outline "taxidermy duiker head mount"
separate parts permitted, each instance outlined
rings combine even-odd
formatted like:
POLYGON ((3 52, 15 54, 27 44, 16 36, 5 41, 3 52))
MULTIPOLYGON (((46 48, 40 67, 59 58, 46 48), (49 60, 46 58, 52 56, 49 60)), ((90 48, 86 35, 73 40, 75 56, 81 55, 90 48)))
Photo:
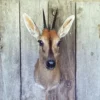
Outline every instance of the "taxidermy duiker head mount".
POLYGON ((38 42, 40 47, 39 48, 39 60, 38 60, 36 65, 35 68, 35 81, 40 84, 45 88, 48 89, 49 87, 49 89, 56 85, 58 82, 59 84, 60 78, 60 71, 58 61, 60 40, 62 38, 67 35, 69 31, 75 18, 74 19, 74 15, 71 16, 67 18, 57 33, 55 29, 55 24, 58 11, 57 9, 56 11, 53 22, 52 27, 51 29, 47 27, 46 22, 44 11, 43 12, 43 20, 44 28, 41 34, 37 26, 36 25, 27 14, 25 14, 23 15, 25 24, 28 30, 32 35, 38 42))
POLYGON ((42 57, 44 61, 42 61, 46 64, 46 68, 49 69, 53 69, 56 65, 56 60, 59 54, 59 50, 60 40, 62 37, 66 36, 66 35, 69 31, 71 27, 74 20, 74 15, 70 16, 64 23, 61 27, 59 31, 58 30, 58 34, 55 29, 55 24, 57 15, 57 11, 56 10, 56 14, 55 14, 52 26, 52 28, 50 29, 47 27, 45 18, 44 11, 43 12, 43 18, 44 28, 42 34, 40 34, 40 32, 38 28, 28 15, 24 14, 24 19, 26 26, 29 31, 33 36, 34 37, 37 39, 40 47, 40 57, 42 57))

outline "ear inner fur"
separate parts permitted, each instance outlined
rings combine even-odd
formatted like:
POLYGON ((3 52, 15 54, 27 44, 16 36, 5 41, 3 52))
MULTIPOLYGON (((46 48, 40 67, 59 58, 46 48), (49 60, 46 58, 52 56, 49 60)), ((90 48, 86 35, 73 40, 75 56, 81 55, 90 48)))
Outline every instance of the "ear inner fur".
POLYGON ((60 28, 58 32, 59 37, 61 38, 67 35, 70 30, 71 27, 74 21, 75 17, 76 16, 72 15, 68 17, 60 28))
POLYGON ((70 19, 70 20, 65 23, 64 22, 63 28, 64 28, 69 24, 72 19, 70 19))
POLYGON ((25 16, 25 18, 27 22, 27 23, 30 27, 30 28, 34 30, 34 28, 32 20, 27 16, 25 16))

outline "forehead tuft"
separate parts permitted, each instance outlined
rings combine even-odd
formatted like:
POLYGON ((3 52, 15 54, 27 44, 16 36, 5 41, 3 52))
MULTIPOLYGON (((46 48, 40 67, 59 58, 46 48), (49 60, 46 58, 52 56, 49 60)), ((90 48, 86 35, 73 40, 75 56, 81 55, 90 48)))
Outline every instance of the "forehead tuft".
POLYGON ((42 33, 42 37, 46 38, 47 40, 50 36, 49 35, 49 30, 48 29, 44 29, 42 33))
POLYGON ((44 38, 53 40, 54 39, 59 38, 56 31, 54 30, 52 30, 44 29, 42 34, 42 38, 43 36, 44 38))
POLYGON ((56 31, 54 30, 50 30, 50 38, 53 39, 59 38, 56 31))

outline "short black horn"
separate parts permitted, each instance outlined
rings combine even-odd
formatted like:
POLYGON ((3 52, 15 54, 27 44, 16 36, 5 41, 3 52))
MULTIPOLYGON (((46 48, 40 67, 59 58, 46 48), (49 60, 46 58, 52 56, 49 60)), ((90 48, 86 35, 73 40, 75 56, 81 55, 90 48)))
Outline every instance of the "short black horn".
POLYGON ((44 11, 43 9, 43 20, 44 28, 47 28, 46 23, 44 11))
POLYGON ((52 26, 52 30, 53 29, 55 28, 55 24, 58 11, 58 9, 57 9, 55 14, 52 26))

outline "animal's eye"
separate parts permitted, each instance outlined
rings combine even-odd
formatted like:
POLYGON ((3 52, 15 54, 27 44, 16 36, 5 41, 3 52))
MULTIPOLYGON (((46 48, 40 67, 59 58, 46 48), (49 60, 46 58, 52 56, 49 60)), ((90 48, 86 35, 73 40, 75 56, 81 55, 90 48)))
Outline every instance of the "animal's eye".
POLYGON ((42 40, 38 40, 40 46, 43 46, 44 42, 43 44, 42 40))
POLYGON ((61 42, 60 40, 57 44, 58 48, 59 47, 61 42))

